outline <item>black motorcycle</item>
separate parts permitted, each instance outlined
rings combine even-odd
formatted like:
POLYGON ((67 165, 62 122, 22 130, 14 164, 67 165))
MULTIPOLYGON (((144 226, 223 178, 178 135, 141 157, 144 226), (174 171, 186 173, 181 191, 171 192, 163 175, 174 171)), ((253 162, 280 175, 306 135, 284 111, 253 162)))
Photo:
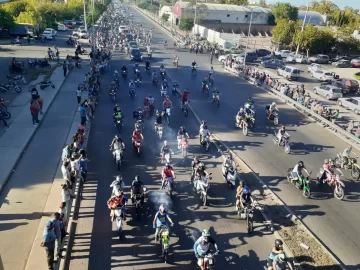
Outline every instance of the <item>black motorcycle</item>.
POLYGON ((53 88, 55 88, 55 85, 49 80, 45 81, 43 81, 39 83, 40 85, 40 89, 43 90, 51 86, 53 88))
POLYGON ((10 112, 9 112, 2 107, 0 107, 0 115, 6 120, 8 120, 11 116, 10 112))
POLYGON ((70 39, 66 40, 66 44, 69 45, 74 45, 74 40, 68 40, 70 39))
POLYGON ((123 79, 125 79, 126 81, 127 76, 127 72, 128 71, 124 70, 123 69, 122 74, 123 79))
POLYGON ((44 68, 51 69, 51 65, 49 64, 48 60, 44 59, 45 60, 39 60, 36 62, 36 66, 40 68, 44 68))

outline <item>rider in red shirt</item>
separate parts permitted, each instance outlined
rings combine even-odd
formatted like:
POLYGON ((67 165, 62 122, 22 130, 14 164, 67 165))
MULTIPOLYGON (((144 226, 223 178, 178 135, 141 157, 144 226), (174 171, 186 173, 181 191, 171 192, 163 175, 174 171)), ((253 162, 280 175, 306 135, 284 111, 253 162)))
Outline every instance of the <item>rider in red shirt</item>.
POLYGON ((186 100, 187 101, 188 101, 188 97, 190 93, 191 92, 187 89, 183 92, 181 100, 182 104, 183 106, 186 100))
POLYGON ((171 177, 175 178, 175 174, 173 170, 173 167, 168 163, 166 163, 162 170, 161 174, 163 179, 163 182, 167 177, 171 177))
POLYGON ((149 99, 150 98, 146 97, 144 99, 143 105, 144 103, 144 107, 148 107, 150 104, 149 99))
POLYGON ((172 107, 172 102, 170 100, 169 96, 166 96, 166 97, 163 103, 163 107, 164 109, 172 107))
POLYGON ((133 143, 139 140, 143 140, 144 138, 140 130, 139 129, 135 129, 133 132, 132 137, 132 143, 133 143))

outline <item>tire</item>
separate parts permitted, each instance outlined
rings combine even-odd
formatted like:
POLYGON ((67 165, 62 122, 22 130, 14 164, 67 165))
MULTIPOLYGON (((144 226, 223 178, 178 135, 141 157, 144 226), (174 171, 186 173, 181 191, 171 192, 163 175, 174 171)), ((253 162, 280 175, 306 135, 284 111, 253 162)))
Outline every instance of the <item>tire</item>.
POLYGON ((11 113, 7 111, 3 111, 2 114, 3 118, 6 120, 10 119, 11 117, 11 113))
POLYGON ((340 106, 342 106, 342 102, 340 101, 339 101, 336 103, 340 106))
POLYGON ((0 92, 3 92, 4 93, 8 91, 6 88, 2 87, 0 87, 0 92))
POLYGON ((248 134, 248 129, 245 125, 243 128, 243 133, 246 137, 248 134))
POLYGON ((351 171, 351 176, 354 180, 358 180, 360 176, 360 173, 358 168, 356 167, 354 167, 351 171))
POLYGON ((336 192, 336 187, 334 190, 334 195, 336 199, 341 200, 344 198, 344 191, 342 187, 340 185, 338 188, 338 192, 336 192))
POLYGON ((184 112, 186 118, 187 116, 188 118, 188 110, 186 108, 184 112))
POLYGON ((51 69, 51 65, 49 64, 47 64, 46 68, 49 69, 51 69))
POLYGON ((285 145, 284 149, 285 153, 289 154, 291 150, 289 145, 285 145))
POLYGON ((18 86, 15 86, 14 90, 18 93, 21 93, 22 92, 22 88, 18 86))
POLYGON ((207 194, 202 196, 204 197, 202 198, 203 200, 203 205, 206 206, 207 200, 207 194))
POLYGON ((277 126, 279 122, 278 119, 278 117, 274 117, 274 125, 277 126))
POLYGON ((119 161, 117 161, 117 170, 120 171, 121 169, 121 160, 119 161))
POLYGON ((303 192, 304 197, 309 198, 310 198, 311 194, 310 190, 306 190, 305 192, 305 188, 303 192))

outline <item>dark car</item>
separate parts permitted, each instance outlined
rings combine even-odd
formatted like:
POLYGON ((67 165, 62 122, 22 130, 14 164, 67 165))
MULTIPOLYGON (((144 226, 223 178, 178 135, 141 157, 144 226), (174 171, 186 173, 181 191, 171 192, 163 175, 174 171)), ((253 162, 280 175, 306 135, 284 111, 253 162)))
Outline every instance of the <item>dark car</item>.
POLYGON ((341 92, 344 94, 352 92, 358 92, 359 90, 359 84, 356 80, 352 79, 341 79, 334 81, 326 83, 335 86, 341 89, 341 92))
POLYGON ((278 59, 268 59, 270 60, 262 61, 261 63, 265 68, 269 68, 276 69, 283 67, 284 65, 283 61, 282 61, 278 59))
POLYGON ((331 63, 340 61, 341 60, 346 60, 350 61, 351 59, 350 57, 346 56, 342 56, 336 55, 335 57, 331 57, 329 61, 331 62, 331 63))
POLYGON ((140 51, 139 48, 132 48, 130 52, 130 58, 133 62, 133 60, 136 61, 142 61, 142 56, 140 51))
POLYGON ((255 51, 258 57, 261 57, 266 56, 271 54, 271 51, 270 51, 266 49, 258 49, 255 51))
POLYGON ((351 67, 352 65, 349 60, 339 60, 335 62, 332 62, 332 66, 338 67, 341 68, 351 67))
POLYGON ((133 41, 134 40, 134 36, 131 34, 126 34, 126 36, 125 37, 128 42, 133 41))
POLYGON ((271 54, 266 56, 265 56, 261 58, 262 61, 266 61, 272 59, 277 59, 282 60, 282 59, 281 55, 275 55, 271 54))

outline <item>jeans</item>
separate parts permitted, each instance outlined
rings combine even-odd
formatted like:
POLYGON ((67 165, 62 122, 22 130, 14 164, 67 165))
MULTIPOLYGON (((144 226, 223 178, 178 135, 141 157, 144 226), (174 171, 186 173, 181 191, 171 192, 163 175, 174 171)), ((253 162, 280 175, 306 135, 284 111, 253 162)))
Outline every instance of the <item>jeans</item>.
POLYGON ((38 118, 38 114, 40 113, 31 113, 32 117, 32 121, 34 125, 38 123, 39 122, 38 118))
POLYGON ((45 249, 47 258, 48 269, 50 270, 54 270, 53 263, 54 265, 54 252, 55 252, 54 248, 50 249, 47 248, 45 249))
POLYGON ((56 252, 56 256, 58 256, 60 253, 61 246, 62 240, 61 235, 57 237, 55 241, 55 247, 54 251, 56 252))

